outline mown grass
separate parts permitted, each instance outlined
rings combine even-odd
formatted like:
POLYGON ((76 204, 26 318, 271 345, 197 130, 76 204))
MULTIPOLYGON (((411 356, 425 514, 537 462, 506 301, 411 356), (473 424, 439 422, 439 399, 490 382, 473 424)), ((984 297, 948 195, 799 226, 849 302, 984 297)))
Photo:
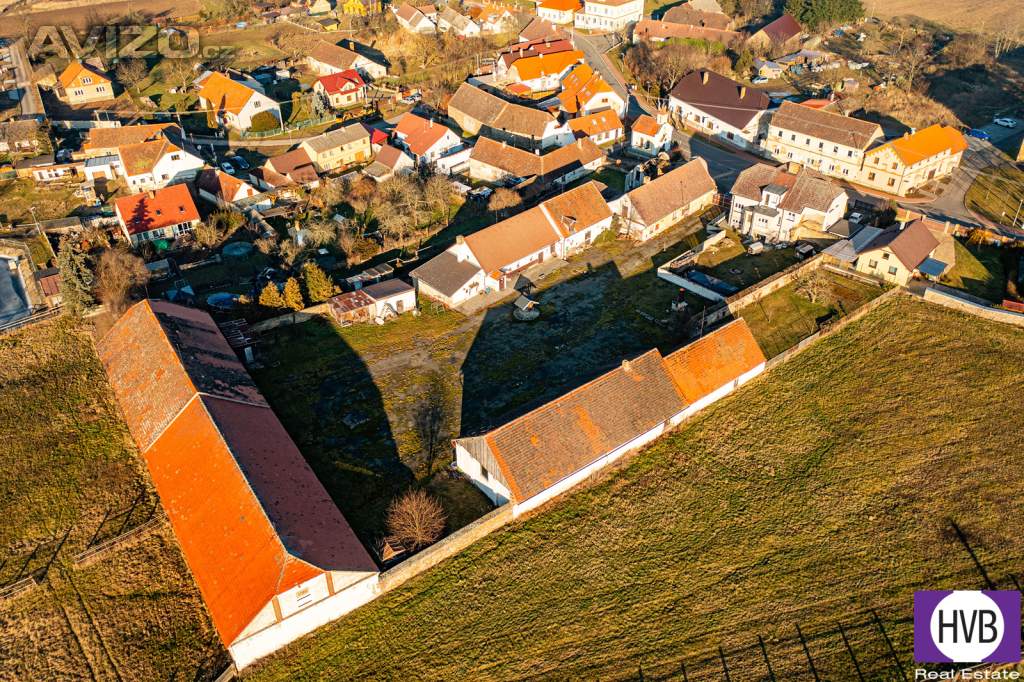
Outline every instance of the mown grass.
POLYGON ((1024 172, 1011 164, 987 167, 981 171, 967 190, 965 197, 966 206, 991 220, 1004 225, 1014 225, 1014 220, 1020 221, 1024 214, 1021 203, 1024 198, 1024 172))
POLYGON ((1003 300, 1006 288, 1006 274, 1003 262, 1003 252, 991 246, 965 244, 955 241, 955 264, 940 282, 994 302, 999 302, 1003 300))
POLYGON ((1016 532, 1024 501, 1012 492, 1024 481, 1024 460, 1012 455, 1024 446, 1024 433, 1006 426, 1005 415, 1018 398, 1024 363, 1024 335, 1018 330, 900 297, 792 359, 659 441, 618 470, 533 517, 483 538, 463 553, 258 666, 247 676, 252 680, 395 679, 633 678, 678 675, 685 661, 691 679, 722 679, 718 648, 722 646, 733 679, 767 679, 756 637, 763 636, 777 679, 812 679, 795 627, 804 633, 820 679, 854 679, 855 671, 837 629, 842 624, 868 679, 900 679, 870 611, 876 610, 903 667, 911 667, 911 605, 913 589, 979 589, 986 584, 950 525, 956 521, 994 583, 1005 588, 1024 557, 1024 539, 1016 532))
POLYGON ((129 507, 143 489, 154 499, 141 463, 123 423, 88 334, 71 320, 58 319, 0 337, 0 458, 0 582, 15 580, 24 565, 28 571, 40 571, 52 557, 57 541, 71 529, 44 582, 29 593, 0 604, 0 679, 204 679, 216 674, 223 663, 221 651, 171 531, 165 528, 111 553, 85 569, 74 568, 71 558, 85 548, 109 509, 115 513, 129 507), (30 561, 33 547, 45 545, 30 561))

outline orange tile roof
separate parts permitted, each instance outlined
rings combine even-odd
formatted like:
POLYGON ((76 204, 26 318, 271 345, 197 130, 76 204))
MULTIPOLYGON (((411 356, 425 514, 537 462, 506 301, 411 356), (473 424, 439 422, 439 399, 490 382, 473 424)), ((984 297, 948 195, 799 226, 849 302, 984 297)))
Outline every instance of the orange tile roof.
POLYGON ((643 114, 636 118, 631 127, 631 131, 652 137, 657 135, 661 128, 661 125, 651 115, 643 114))
POLYGON ((82 145, 82 150, 106 150, 116 148, 124 145, 135 144, 160 138, 167 133, 180 132, 179 128, 175 125, 170 123, 150 124, 122 126, 110 128, 93 128, 88 131, 88 138, 82 145))
POLYGON ((539 5, 540 8, 548 9, 554 11, 580 11, 582 8, 582 3, 578 0, 542 0, 539 5))
POLYGON ((565 78, 562 83, 562 90, 558 95, 562 108, 568 113, 577 113, 594 97, 603 92, 614 92, 608 83, 587 64, 581 64, 573 69, 565 78))
POLYGON ((165 154, 182 150, 165 138, 161 137, 158 139, 120 146, 118 151, 127 176, 132 176, 149 173, 165 154))
POLYGON ((375 573, 375 565, 256 388, 212 319, 204 312, 161 301, 146 300, 129 309, 99 344, 99 353, 132 434, 141 449, 184 556, 223 643, 230 646, 276 595, 329 570, 375 573))
POLYGON ((526 81, 547 76, 558 75, 574 64, 581 62, 584 58, 583 52, 579 50, 568 50, 559 52, 547 53, 542 53, 535 56, 518 59, 511 65, 510 70, 514 69, 520 81, 526 81))
POLYGON ((577 118, 569 121, 570 128, 575 132, 583 133, 584 135, 591 136, 623 129, 623 124, 616 113, 611 110, 603 111, 577 118))
POLYGON ((666 356, 664 360, 673 381, 688 404, 692 404, 703 398, 765 362, 765 357, 744 319, 737 319, 694 342, 666 356))
MULTIPOLYGON (((81 78, 88 76, 103 82, 108 83, 112 80, 94 67, 82 63, 78 61, 72 61, 62 72, 58 78, 61 85, 66 89, 83 85, 81 78)), ((97 82, 94 80, 92 84, 97 82)))
POLYGON ((967 142, 962 133, 952 127, 936 124, 891 141, 867 153, 875 154, 887 148, 892 149, 905 165, 912 165, 947 151, 951 154, 960 153, 967 149, 967 142))
POLYGON ((411 152, 417 156, 423 156, 447 133, 452 131, 441 123, 421 117, 410 112, 403 115, 395 129, 396 133, 401 136, 411 152))
POLYGON ((124 223, 130 235, 200 219, 187 184, 175 184, 156 190, 119 198, 115 202, 116 213, 124 223))
POLYGON ((198 96, 218 110, 226 111, 237 114, 247 103, 256 92, 251 87, 230 78, 218 72, 213 72, 202 81, 198 96))
POLYGON ((255 195, 256 191, 249 183, 228 174, 218 169, 204 169, 199 174, 196 181, 197 188, 204 190, 229 202, 233 201, 240 191, 244 191, 244 196, 249 197, 255 195))

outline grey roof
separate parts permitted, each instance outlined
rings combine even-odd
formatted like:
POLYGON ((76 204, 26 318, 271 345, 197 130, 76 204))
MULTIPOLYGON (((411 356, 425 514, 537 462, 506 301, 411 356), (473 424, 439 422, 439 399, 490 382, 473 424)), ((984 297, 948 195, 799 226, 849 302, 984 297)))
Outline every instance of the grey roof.
POLYGON ((857 223, 852 223, 846 219, 841 219, 826 229, 827 231, 837 236, 844 238, 850 238, 855 232, 861 228, 861 225, 857 223))
POLYGON ((363 287, 362 291, 376 301, 405 293, 413 290, 415 288, 408 283, 400 279, 394 278, 363 287))
POLYGON ((412 277, 423 281, 440 293, 446 296, 451 296, 474 277, 481 269, 469 261, 459 261, 453 252, 445 251, 414 270, 410 273, 412 277))
POLYGON ((305 141, 312 149, 318 153, 324 152, 369 136, 369 133, 363 125, 359 123, 354 123, 338 129, 324 133, 308 139, 305 141))
POLYGON ((823 253, 845 262, 850 263, 854 262, 862 251, 873 242, 878 235, 882 233, 881 229, 870 226, 865 226, 856 231, 852 238, 839 240, 825 248, 823 253))

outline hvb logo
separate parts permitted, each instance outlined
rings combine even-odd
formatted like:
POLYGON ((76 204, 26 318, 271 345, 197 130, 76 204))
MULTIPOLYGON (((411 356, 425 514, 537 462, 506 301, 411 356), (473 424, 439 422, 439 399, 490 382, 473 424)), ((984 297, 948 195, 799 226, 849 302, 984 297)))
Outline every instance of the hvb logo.
POLYGON ((1021 661, 1021 594, 1016 591, 919 591, 914 593, 914 659, 921 663, 1008 663, 1021 661))

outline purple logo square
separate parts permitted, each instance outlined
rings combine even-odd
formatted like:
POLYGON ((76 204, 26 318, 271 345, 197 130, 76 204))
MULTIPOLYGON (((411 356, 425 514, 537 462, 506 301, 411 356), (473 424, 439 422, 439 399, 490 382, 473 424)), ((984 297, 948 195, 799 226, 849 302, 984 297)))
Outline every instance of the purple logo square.
POLYGON ((1013 663, 1021 660, 1021 594, 1017 591, 917 591, 914 595, 914 659, 920 663, 1013 663))

